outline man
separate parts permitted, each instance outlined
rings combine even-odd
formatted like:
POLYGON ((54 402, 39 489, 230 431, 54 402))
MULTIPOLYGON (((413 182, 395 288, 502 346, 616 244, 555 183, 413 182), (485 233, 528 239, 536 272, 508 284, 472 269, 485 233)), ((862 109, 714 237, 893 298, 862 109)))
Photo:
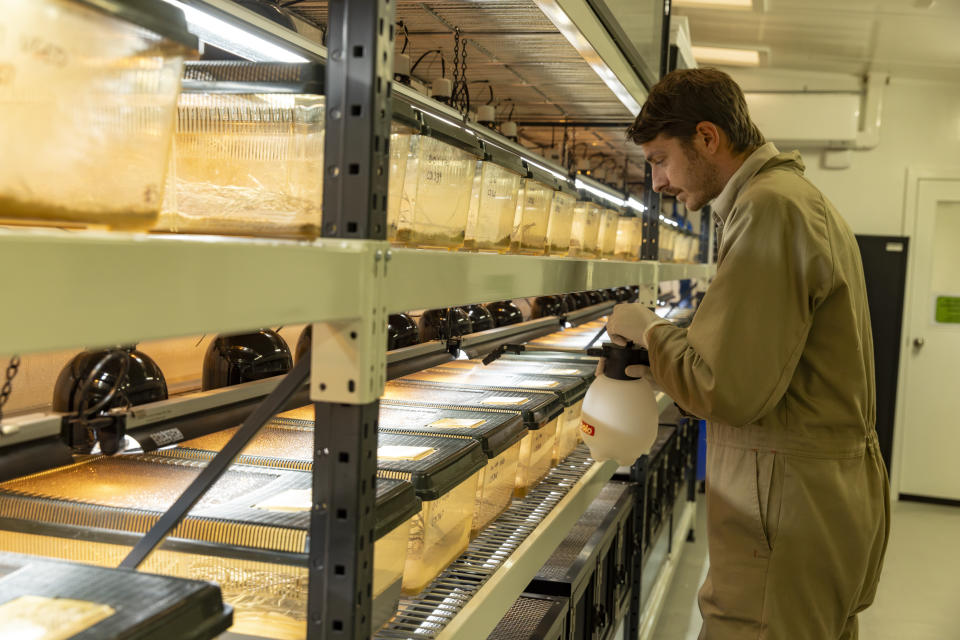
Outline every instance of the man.
POLYGON ((647 346, 654 379, 683 409, 708 420, 706 500, 710 569, 698 599, 704 620, 700 640, 848 640, 857 637, 857 616, 874 598, 889 530, 888 477, 877 445, 871 329, 862 266, 854 235, 829 201, 805 178, 799 153, 779 153, 750 120, 742 91, 726 73, 711 69, 673 71, 655 86, 627 135, 640 146, 652 168, 653 190, 674 196, 693 211, 711 202, 719 230, 717 273, 688 329, 674 327, 641 305, 617 305, 607 326, 611 337, 647 346))

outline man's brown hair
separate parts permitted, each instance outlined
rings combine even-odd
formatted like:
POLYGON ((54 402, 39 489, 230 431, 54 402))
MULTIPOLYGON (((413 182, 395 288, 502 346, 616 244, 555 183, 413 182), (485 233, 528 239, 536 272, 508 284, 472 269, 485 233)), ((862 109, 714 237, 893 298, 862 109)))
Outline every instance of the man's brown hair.
POLYGON ((697 124, 704 121, 709 121, 725 132, 735 152, 739 153, 761 146, 765 141, 764 137, 750 118, 743 92, 729 75, 717 69, 704 68, 698 69, 675 70, 662 78, 652 89, 633 125, 627 129, 627 135, 635 144, 643 144, 652 140, 662 133, 688 142, 695 133, 697 124))

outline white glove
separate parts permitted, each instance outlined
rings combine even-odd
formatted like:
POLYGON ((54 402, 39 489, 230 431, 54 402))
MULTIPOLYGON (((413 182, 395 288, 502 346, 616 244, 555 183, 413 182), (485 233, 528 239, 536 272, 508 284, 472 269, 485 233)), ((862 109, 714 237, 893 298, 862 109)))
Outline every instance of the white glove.
POLYGON ((612 313, 607 322, 607 332, 611 340, 617 344, 624 345, 628 342, 647 348, 647 336, 650 329, 655 326, 672 324, 661 318, 643 304, 635 303, 623 303, 615 306, 612 313))

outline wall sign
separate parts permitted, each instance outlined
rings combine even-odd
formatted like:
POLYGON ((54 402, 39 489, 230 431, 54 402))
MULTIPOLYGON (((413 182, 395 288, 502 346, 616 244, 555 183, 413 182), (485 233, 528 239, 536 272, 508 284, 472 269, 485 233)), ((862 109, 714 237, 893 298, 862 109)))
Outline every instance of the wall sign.
POLYGON ((960 324, 960 297, 950 296, 937 296, 935 310, 935 322, 942 323, 960 324))

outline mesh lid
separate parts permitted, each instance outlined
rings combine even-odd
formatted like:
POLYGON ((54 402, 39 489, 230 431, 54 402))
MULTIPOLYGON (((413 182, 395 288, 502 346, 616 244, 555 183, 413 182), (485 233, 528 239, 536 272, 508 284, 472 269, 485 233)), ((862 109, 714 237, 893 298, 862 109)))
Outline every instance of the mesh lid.
POLYGON ((382 402, 439 408, 450 408, 468 410, 499 410, 520 412, 527 428, 533 430, 541 428, 563 412, 563 404, 555 394, 539 391, 526 391, 492 390, 462 387, 437 383, 423 383, 415 381, 397 380, 387 383, 382 398, 382 402))
POLYGON ((378 477, 407 479, 413 485, 419 497, 424 500, 435 500, 466 480, 486 464, 486 457, 477 441, 382 432, 378 435, 378 452, 377 473, 378 477))
POLYGON ((575 362, 556 363, 532 359, 524 360, 507 360, 502 358, 485 366, 478 360, 457 360, 439 365, 433 369, 457 369, 481 372, 529 375, 568 376, 574 376, 589 382, 595 378, 596 361, 583 363, 575 362))
POLYGON ((572 591, 594 571, 596 557, 605 541, 613 537, 616 532, 616 524, 625 517, 632 500, 632 484, 612 482, 604 486, 600 493, 576 523, 568 535, 560 544, 539 571, 535 580, 570 583, 572 591))
POLYGON ((184 66, 182 90, 188 93, 228 93, 232 94, 267 93, 324 94, 324 66, 317 64, 307 63, 254 62, 240 61, 187 61, 184 66))
MULTIPOLYGON (((313 434, 312 425, 299 427, 268 424, 262 428, 237 459, 238 463, 274 468, 311 470, 312 466, 313 434)), ((377 479, 375 539, 379 539, 419 511, 420 503, 410 482, 388 479, 377 479)), ((181 443, 178 447, 156 453, 161 456, 210 460, 240 427, 236 427, 181 443)), ((313 481, 308 473, 297 473, 297 477, 302 477, 303 486, 295 491, 300 491, 300 495, 280 494, 283 500, 310 500, 313 481)))
MULTIPOLYGON (((148 455, 99 458, 0 484, 0 517, 29 522, 38 532, 61 536, 82 530, 84 538, 107 542, 118 542, 117 532, 145 533, 200 472, 207 461, 148 455)), ((269 506, 281 496, 303 498, 305 491, 308 504, 313 481, 309 473, 234 464, 201 499, 170 536, 187 541, 200 541, 294 553, 304 553, 310 511, 291 510, 285 503, 279 508, 269 506), (253 531, 270 531, 269 535, 251 535, 253 531)))
POLYGON ((62 632, 77 624, 69 636, 72 640, 97 640, 105 638, 131 638, 162 637, 201 640, 216 637, 232 624, 232 608, 223 604, 219 587, 211 583, 119 569, 112 569, 21 555, 2 553, 0 564, 18 568, 0 579, 0 610, 4 611, 0 627, 21 620, 28 625, 33 615, 42 616, 40 621, 62 632), (89 604, 105 610, 101 616, 89 616, 89 604))
POLYGON ((420 501, 413 486, 408 482, 396 479, 376 478, 376 523, 374 533, 375 539, 379 539, 416 514, 420 509, 420 501))
POLYGON ((491 372, 434 367, 430 369, 405 376, 404 380, 411 380, 420 382, 472 387, 484 389, 504 389, 522 392, 529 391, 545 391, 555 394, 565 406, 569 406, 582 399, 586 392, 588 385, 582 378, 570 376, 550 376, 522 373, 513 374, 502 371, 491 372))
POLYGON ((471 411, 451 409, 436 409, 384 404, 380 409, 378 429, 385 431, 445 437, 473 439, 480 443, 486 456, 491 459, 521 440, 527 432, 519 413, 509 412, 471 411))
POLYGON ((535 351, 525 351, 519 354, 504 354, 498 362, 502 361, 507 362, 519 361, 524 362, 552 362, 567 363, 588 366, 595 370, 599 357, 563 351, 537 350, 535 351))
POLYGON ((83 5, 108 14, 117 18, 144 28, 156 34, 177 42, 195 50, 198 48, 198 39, 188 31, 182 10, 162 0, 123 0, 123 2, 105 2, 93 0, 79 0, 83 5))
POLYGON ((567 598, 524 593, 518 598, 488 637, 488 640, 559 640, 564 637, 563 633, 568 604, 567 598))

